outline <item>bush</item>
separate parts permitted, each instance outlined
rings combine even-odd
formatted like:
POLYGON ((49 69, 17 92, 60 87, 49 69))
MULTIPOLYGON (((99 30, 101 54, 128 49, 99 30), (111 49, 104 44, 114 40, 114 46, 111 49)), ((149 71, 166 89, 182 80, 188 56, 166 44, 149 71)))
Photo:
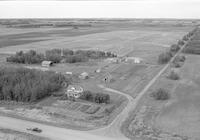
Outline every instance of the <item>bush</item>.
POLYGON ((81 98, 80 96, 81 99, 97 103, 109 103, 110 101, 110 96, 108 94, 100 93, 93 93, 90 91, 84 91, 82 94, 81 98))
POLYGON ((182 67, 181 66, 181 63, 177 61, 174 61, 173 63, 173 67, 178 68, 182 67))
POLYGON ((110 101, 110 96, 108 94, 98 93, 94 96, 96 97, 94 98, 96 103, 109 103, 110 101))
POLYGON ((156 91, 151 93, 151 96, 156 100, 166 100, 170 98, 170 95, 167 90, 161 88, 157 90, 156 91))
POLYGON ((179 62, 184 62, 186 58, 184 55, 180 55, 176 57, 174 61, 179 62))
POLYGON ((81 97, 79 98, 89 101, 93 101, 94 99, 94 94, 93 94, 89 91, 88 90, 83 92, 81 97))
POLYGON ((53 72, 44 72, 31 69, 19 68, 3 67, 5 68, 0 68, 0 100, 10 100, 24 102, 31 102, 36 101, 43 98, 47 96, 50 96, 52 92, 55 92, 62 88, 62 84, 64 81, 69 82, 65 77, 59 74, 57 74, 53 72))
POLYGON ((179 40, 178 43, 178 45, 183 46, 185 44, 183 40, 179 40))
POLYGON ((168 77, 169 79, 174 80, 179 80, 180 78, 180 76, 178 75, 179 74, 174 71, 171 71, 168 77))
POLYGON ((177 52, 179 49, 180 51, 180 49, 179 45, 175 44, 174 44, 170 47, 170 51, 173 52, 177 52))
POLYGON ((161 64, 165 64, 169 62, 172 56, 173 55, 169 52, 165 52, 161 54, 160 54, 158 58, 158 63, 161 64))

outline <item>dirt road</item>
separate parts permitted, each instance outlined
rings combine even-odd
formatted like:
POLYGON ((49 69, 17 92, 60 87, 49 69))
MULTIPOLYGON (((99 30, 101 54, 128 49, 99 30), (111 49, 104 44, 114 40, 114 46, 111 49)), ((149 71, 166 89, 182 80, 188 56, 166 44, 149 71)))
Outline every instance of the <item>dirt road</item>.
POLYGON ((107 138, 103 136, 96 136, 84 131, 79 131, 62 128, 51 126, 43 124, 33 122, 29 121, 22 120, 13 118, 0 116, 0 127, 2 128, 6 128, 22 132, 26 132, 43 137, 45 137, 49 138, 53 140, 115 140, 113 139, 107 138), (31 128, 33 127, 37 127, 43 130, 42 133, 36 133, 25 130, 28 128, 31 128))

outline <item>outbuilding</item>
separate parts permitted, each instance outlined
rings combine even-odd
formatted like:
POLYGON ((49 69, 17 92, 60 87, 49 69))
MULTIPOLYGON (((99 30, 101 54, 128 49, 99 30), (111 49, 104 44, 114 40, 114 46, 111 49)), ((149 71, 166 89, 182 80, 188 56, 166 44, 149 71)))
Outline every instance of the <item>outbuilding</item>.
POLYGON ((41 65, 44 67, 49 67, 53 65, 53 62, 51 61, 42 61, 41 65))
POLYGON ((141 58, 137 57, 126 57, 125 60, 125 62, 130 63, 140 64, 143 60, 141 58))
POLYGON ((99 69, 96 69, 95 71, 96 73, 100 73, 101 71, 100 67, 99 69))
POLYGON ((79 77, 81 79, 88 79, 89 78, 89 74, 86 72, 84 72, 80 74, 79 77))

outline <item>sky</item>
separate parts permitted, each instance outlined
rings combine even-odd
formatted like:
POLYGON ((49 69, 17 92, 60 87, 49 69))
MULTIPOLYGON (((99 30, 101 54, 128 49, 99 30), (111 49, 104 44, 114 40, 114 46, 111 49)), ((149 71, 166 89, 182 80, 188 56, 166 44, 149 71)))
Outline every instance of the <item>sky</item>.
POLYGON ((86 0, 87 1, 82 0, 78 0, 70 1, 66 0, 56 1, 46 1, 48 0, 40 1, 32 1, 34 0, 21 1, 17 0, 13 1, 9 1, 5 0, 0 2, 0 18, 181 18, 179 19, 186 18, 200 18, 200 0, 130 0, 122 1, 118 0, 114 1, 92 0, 94 1, 86 0))

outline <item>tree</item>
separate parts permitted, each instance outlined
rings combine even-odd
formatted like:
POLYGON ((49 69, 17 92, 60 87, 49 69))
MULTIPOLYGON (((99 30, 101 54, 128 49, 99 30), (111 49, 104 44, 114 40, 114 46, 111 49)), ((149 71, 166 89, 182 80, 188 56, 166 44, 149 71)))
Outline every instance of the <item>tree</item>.
POLYGON ((166 100, 170 98, 170 95, 167 90, 163 89, 164 88, 160 88, 150 94, 150 96, 151 96, 156 100, 166 100))
POLYGON ((172 46, 171 44, 170 51, 173 52, 177 52, 179 49, 180 51, 180 49, 179 45, 175 44, 173 44, 172 46))
POLYGON ((179 80, 180 79, 180 75, 179 77, 178 73, 173 70, 172 70, 168 76, 169 79, 174 80, 179 80))
POLYGON ((52 92, 55 92, 61 89, 63 84, 61 83, 65 82, 68 83, 69 81, 63 75, 54 73, 55 72, 44 72, 36 70, 32 70, 23 68, 7 67, 1 67, 0 70, 0 100, 9 100, 25 102, 31 102, 36 101, 45 97, 51 95, 52 92))
POLYGON ((161 53, 158 58, 158 63, 161 64, 165 64, 170 61, 170 60, 172 56, 173 55, 169 52, 163 52, 165 53, 161 53))
POLYGON ((178 45, 183 46, 185 44, 183 40, 179 40, 178 43, 178 45))
POLYGON ((84 91, 81 97, 81 99, 83 99, 89 101, 93 101, 94 100, 94 96, 93 96, 92 92, 87 90, 88 91, 84 91))

